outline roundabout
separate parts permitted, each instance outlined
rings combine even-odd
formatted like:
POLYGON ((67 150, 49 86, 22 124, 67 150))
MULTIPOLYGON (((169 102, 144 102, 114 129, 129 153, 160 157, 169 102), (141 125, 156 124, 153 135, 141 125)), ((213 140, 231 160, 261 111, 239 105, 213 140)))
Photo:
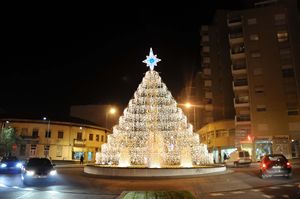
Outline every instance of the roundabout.
POLYGON ((197 176, 207 174, 222 172, 226 171, 226 167, 223 165, 217 165, 197 166, 189 168, 172 167, 164 168, 156 168, 134 167, 118 167, 98 165, 88 165, 84 167, 84 171, 85 173, 94 175, 112 177, 180 177, 197 176))

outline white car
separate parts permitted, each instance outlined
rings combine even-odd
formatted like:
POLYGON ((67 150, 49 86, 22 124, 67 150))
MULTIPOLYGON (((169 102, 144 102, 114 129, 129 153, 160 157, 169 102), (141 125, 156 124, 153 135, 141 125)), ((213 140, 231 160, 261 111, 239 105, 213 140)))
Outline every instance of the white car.
POLYGON ((248 151, 243 151, 245 150, 237 151, 239 150, 232 152, 229 156, 229 158, 224 161, 227 167, 228 166, 233 166, 237 167, 241 165, 250 166, 250 165, 252 161, 248 151))

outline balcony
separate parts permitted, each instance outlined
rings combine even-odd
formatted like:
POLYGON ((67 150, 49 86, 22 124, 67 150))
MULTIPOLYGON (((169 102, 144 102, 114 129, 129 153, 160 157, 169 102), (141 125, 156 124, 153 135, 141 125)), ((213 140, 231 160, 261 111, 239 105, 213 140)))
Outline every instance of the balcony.
POLYGON ((238 125, 247 125, 251 124, 251 122, 250 115, 236 115, 235 118, 235 123, 236 127, 238 125))
POLYGON ((229 36, 229 41, 230 45, 238 44, 240 43, 244 43, 244 41, 243 32, 238 32, 234 33, 230 33, 229 36))
POLYGON ((238 63, 233 63, 231 66, 231 70, 233 75, 247 74, 245 73, 247 73, 247 69, 246 64, 245 62, 236 62, 238 63))
POLYGON ((235 108, 244 107, 249 107, 250 106, 249 101, 250 100, 244 99, 234 98, 234 106, 235 108))
POLYGON ((84 139, 74 139, 73 145, 75 146, 73 147, 85 147, 85 144, 86 140, 84 139))
POLYGON ((248 90, 249 88, 248 89, 248 84, 247 79, 238 79, 234 80, 232 84, 233 84, 233 90, 235 91, 244 90, 248 90))
POLYGON ((27 143, 33 144, 37 144, 39 141, 39 136, 32 136, 24 135, 20 135, 21 138, 27 143))
POLYGON ((227 23, 229 27, 237 26, 241 26, 242 24, 242 17, 240 16, 233 16, 235 17, 231 16, 233 17, 228 17, 227 22, 227 23))
POLYGON ((245 50, 243 49, 235 50, 237 49, 231 49, 230 51, 230 55, 232 60, 240 59, 244 59, 246 57, 245 52, 245 50))

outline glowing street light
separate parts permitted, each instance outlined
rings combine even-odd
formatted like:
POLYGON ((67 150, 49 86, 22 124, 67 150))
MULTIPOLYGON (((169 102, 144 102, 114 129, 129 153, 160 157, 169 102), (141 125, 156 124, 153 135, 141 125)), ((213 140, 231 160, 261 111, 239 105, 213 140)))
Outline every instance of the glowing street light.
POLYGON ((111 115, 115 115, 117 111, 117 109, 113 107, 111 107, 106 113, 106 128, 108 128, 108 115, 110 114, 111 115))

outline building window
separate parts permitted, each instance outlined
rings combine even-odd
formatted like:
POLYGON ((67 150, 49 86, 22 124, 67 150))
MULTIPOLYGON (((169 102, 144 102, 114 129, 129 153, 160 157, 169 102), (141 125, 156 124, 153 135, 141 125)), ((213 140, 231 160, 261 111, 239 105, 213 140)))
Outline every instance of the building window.
POLYGON ((203 59, 203 63, 207 63, 206 64, 210 63, 210 57, 204 57, 203 59))
POLYGON ((104 136, 102 134, 101 138, 101 142, 104 142, 104 136))
POLYGON ((62 139, 64 136, 64 132, 62 131, 58 131, 58 139, 62 139))
POLYGON ((212 85, 212 80, 205 80, 204 82, 204 86, 207 87, 211 87, 212 85))
POLYGON ((212 98, 212 92, 205 92, 205 98, 212 98))
POLYGON ((264 86, 256 86, 255 89, 255 93, 258 94, 264 93, 264 86))
POLYGON ((202 38, 202 42, 209 42, 209 36, 207 35, 203 35, 202 38))
POLYGON ((284 13, 282 13, 274 15, 275 25, 282 25, 286 24, 286 17, 284 13))
POLYGON ((49 156, 50 146, 51 145, 44 145, 44 154, 47 158, 49 156))
POLYGON ((288 41, 288 32, 285 30, 279 30, 281 31, 277 31, 277 41, 279 42, 283 42, 288 41))
POLYGON ((282 71, 282 77, 286 78, 287 77, 293 77, 294 75, 294 70, 291 68, 288 68, 280 70, 282 71))
POLYGON ((50 138, 51 136, 51 130, 48 131, 47 129, 45 132, 45 138, 50 138))
POLYGON ((262 75, 263 73, 263 69, 261 68, 254 68, 253 73, 253 75, 262 75))
POLYGON ((202 48, 202 52, 209 53, 210 51, 210 47, 209 46, 205 46, 202 48))
POLYGON ((93 141, 93 134, 89 134, 89 140, 92 141, 93 141))
POLYGON ((30 152, 30 156, 35 156, 36 154, 36 144, 31 144, 30 152))
POLYGON ((28 128, 22 128, 21 131, 21 136, 28 136, 28 128))
POLYGON ((248 25, 252 25, 257 24, 257 19, 255 18, 251 18, 247 20, 248 24, 248 25))
POLYGON ((256 110, 258 112, 262 112, 266 111, 266 105, 257 105, 256 110))
POLYGON ((257 58, 261 57, 261 53, 257 51, 256 52, 252 52, 251 55, 252 58, 257 58))
POLYGON ((250 40, 253 41, 258 41, 259 39, 259 35, 257 34, 251 34, 250 36, 250 40))
POLYGON ((38 134, 39 130, 40 129, 34 128, 32 132, 32 137, 34 138, 38 138, 38 134))
POLYGON ((96 141, 99 141, 99 137, 101 136, 97 135, 96 136, 96 141))
POLYGON ((206 75, 211 75, 211 69, 207 68, 204 68, 203 72, 205 76, 206 75))
POLYGON ((294 115, 298 115, 299 113, 298 109, 289 109, 288 111, 288 115, 293 116, 294 115))
POLYGON ((77 134, 77 140, 82 140, 82 134, 83 133, 79 132, 77 134))
POLYGON ((20 156, 25 156, 26 149, 26 145, 25 144, 21 144, 20 147, 20 156))

